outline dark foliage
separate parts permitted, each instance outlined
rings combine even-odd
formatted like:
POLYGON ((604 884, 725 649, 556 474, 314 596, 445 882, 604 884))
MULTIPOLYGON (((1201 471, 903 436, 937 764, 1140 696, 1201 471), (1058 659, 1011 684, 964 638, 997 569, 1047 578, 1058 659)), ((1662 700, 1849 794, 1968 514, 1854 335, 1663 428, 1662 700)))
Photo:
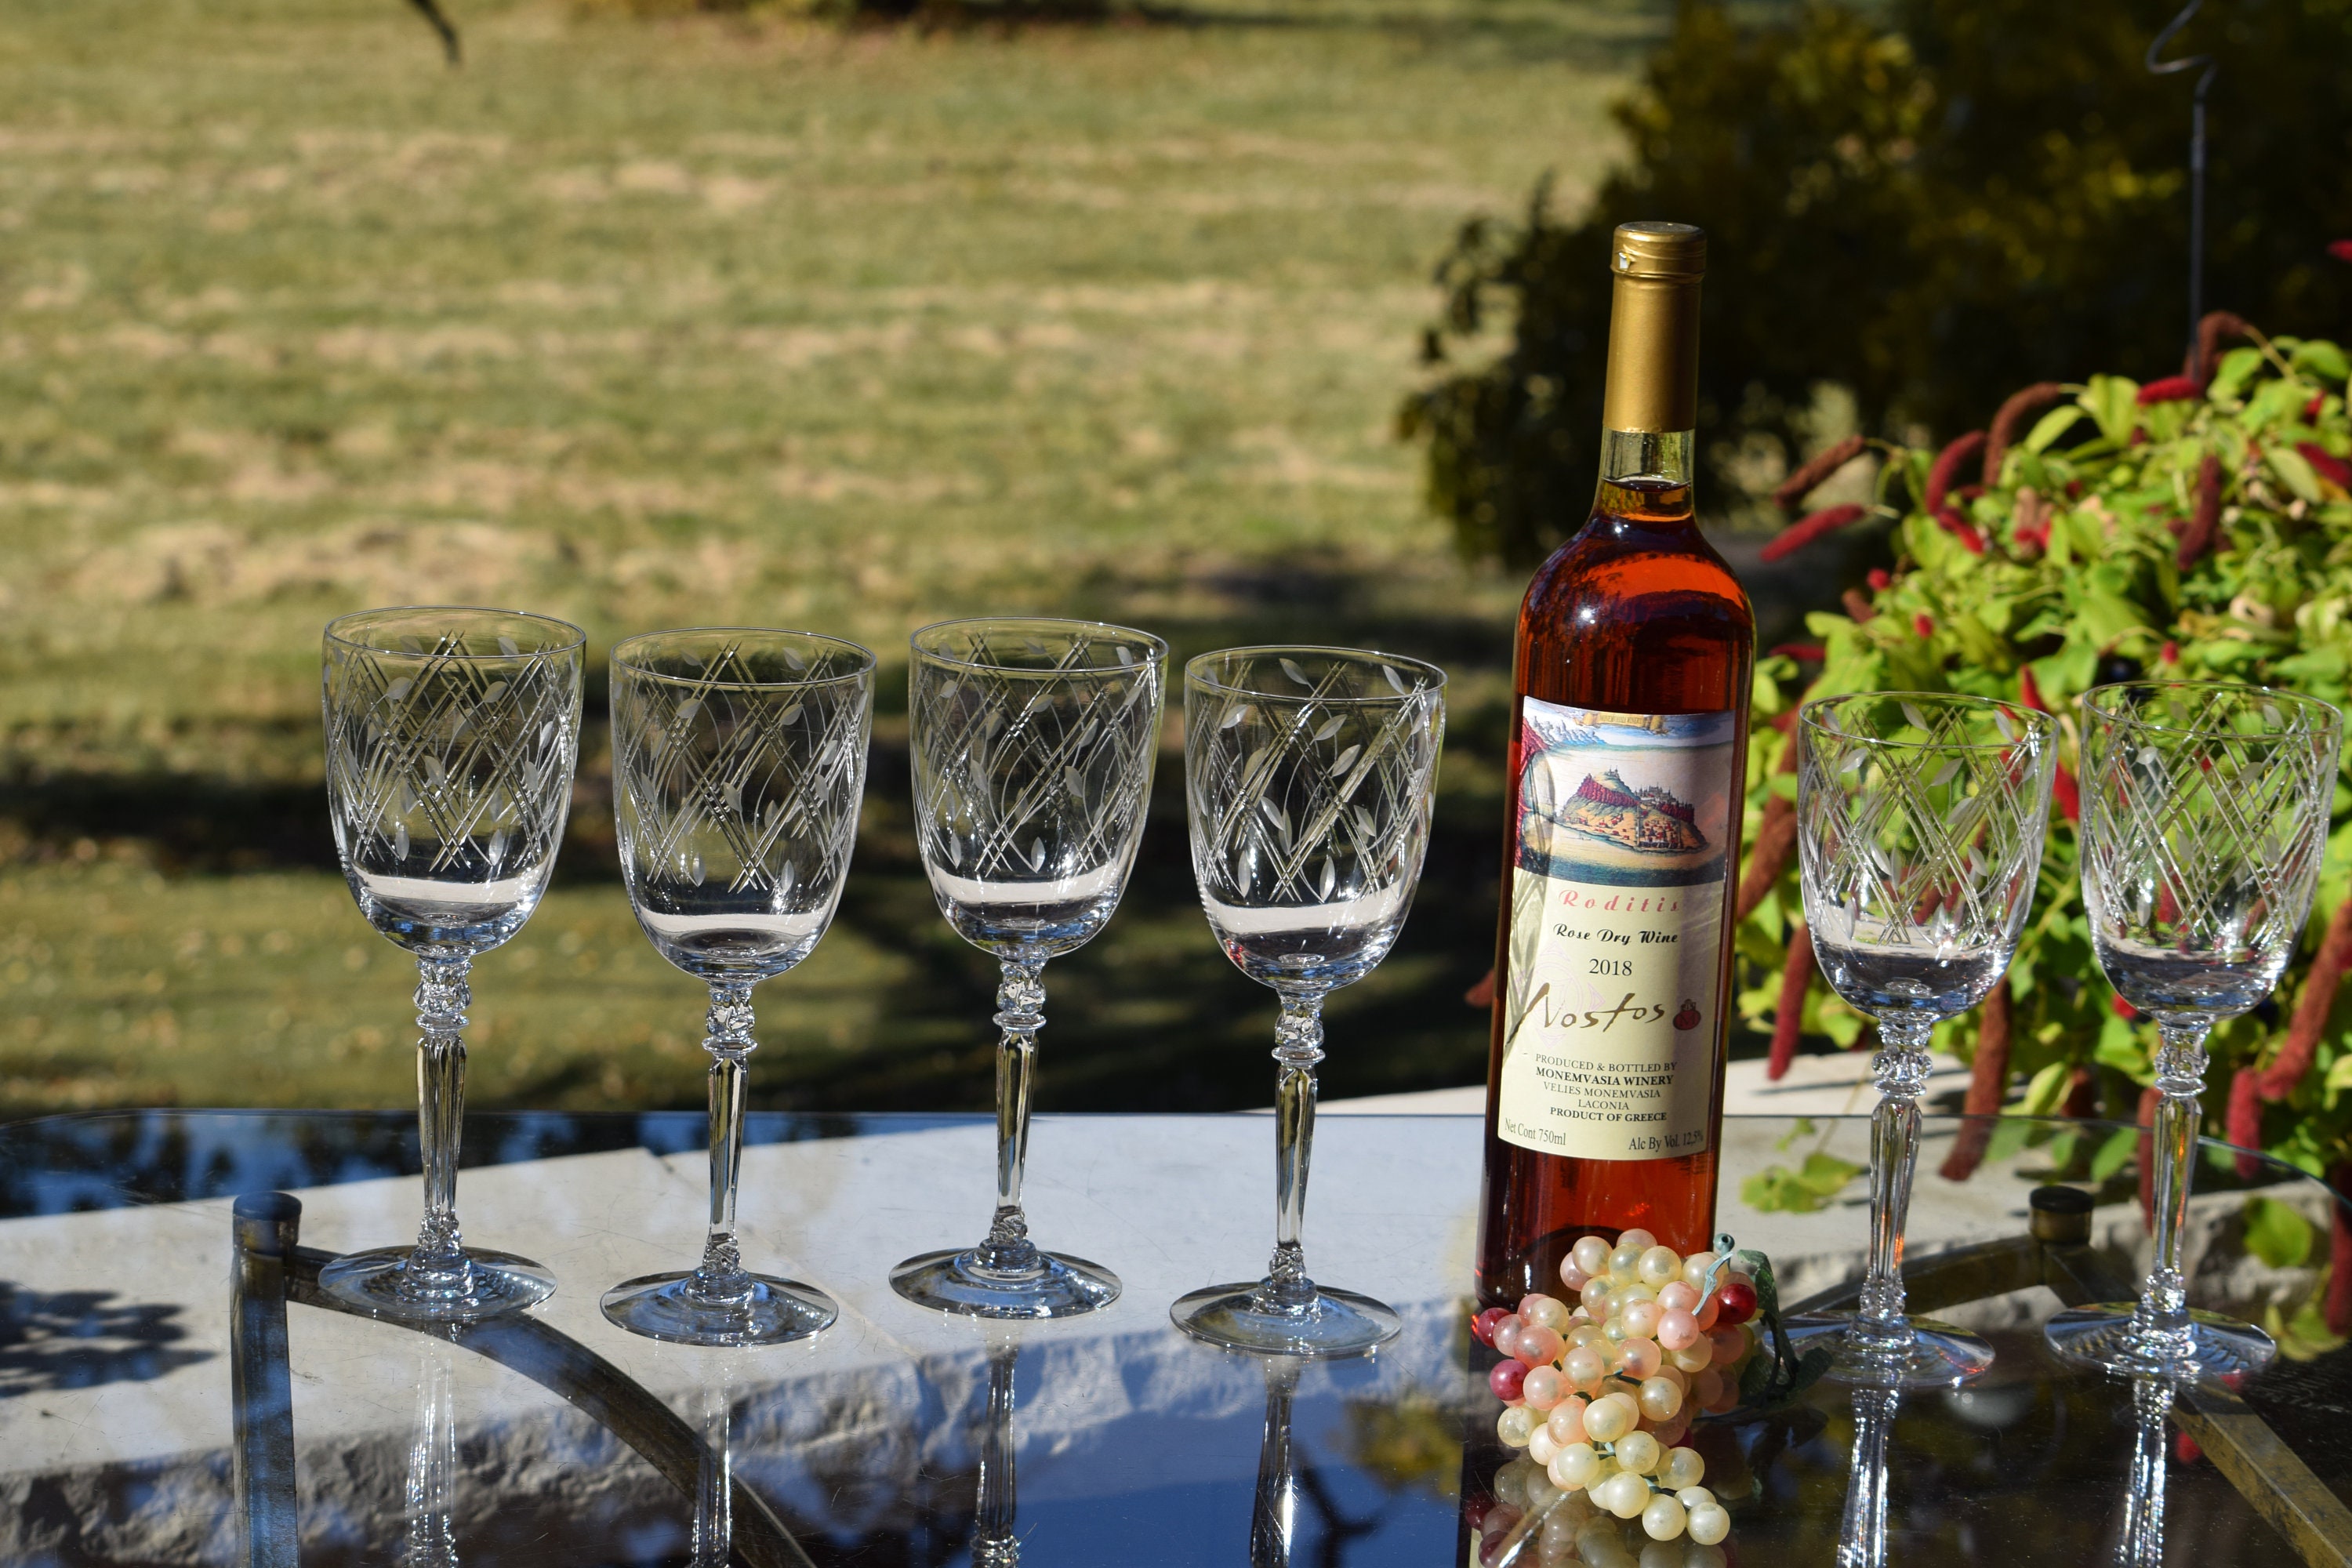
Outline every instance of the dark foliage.
MULTIPOLYGON (((1540 184, 1521 226, 1471 221, 1439 269, 1446 314, 1427 338, 1433 363, 1505 308, 1515 312, 1516 340, 1502 358, 1477 369, 1451 369, 1403 407, 1402 428, 1428 439, 1431 504, 1455 521, 1465 550, 1524 564, 1542 556, 1584 513, 1591 486, 1609 299, 1605 246, 1615 223, 1647 216, 1695 222, 1709 230, 1711 264, 1702 328, 1702 448, 1755 431, 1802 449, 1802 416, 1823 382, 1852 389, 1865 429, 1954 431, 1979 425, 2017 385, 2119 368, 2149 378, 2178 366, 2187 347, 2189 77, 2150 77, 2142 59, 2172 0, 1900 0, 1870 15, 1824 3, 1769 26, 1739 27, 1715 0, 1685 0, 1671 37, 1615 115, 1632 142, 1632 159, 1574 223, 1551 216, 1540 184)), ((2212 52, 2222 68, 2210 100, 2208 306, 2231 309, 2279 333, 2340 335, 2352 305, 2352 269, 2326 249, 2352 232, 2352 0, 2231 0, 2195 19, 2172 52, 2212 52)))

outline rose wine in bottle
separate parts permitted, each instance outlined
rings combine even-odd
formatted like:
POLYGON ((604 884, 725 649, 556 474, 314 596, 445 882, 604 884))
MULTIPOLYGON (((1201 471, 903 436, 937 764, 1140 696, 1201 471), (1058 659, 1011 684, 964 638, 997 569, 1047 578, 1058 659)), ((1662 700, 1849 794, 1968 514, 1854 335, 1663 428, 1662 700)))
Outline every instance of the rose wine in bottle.
POLYGON ((1635 222, 1616 229, 1600 480, 1589 521, 1536 572, 1518 618, 1477 1273, 1482 1305, 1514 1305, 1528 1291, 1561 1292, 1559 1266, 1578 1237, 1642 1228, 1685 1255, 1711 1245, 1730 1000, 1730 916, 1738 868, 1754 633, 1749 604, 1735 575, 1696 527, 1692 478, 1703 232, 1686 225, 1635 222))

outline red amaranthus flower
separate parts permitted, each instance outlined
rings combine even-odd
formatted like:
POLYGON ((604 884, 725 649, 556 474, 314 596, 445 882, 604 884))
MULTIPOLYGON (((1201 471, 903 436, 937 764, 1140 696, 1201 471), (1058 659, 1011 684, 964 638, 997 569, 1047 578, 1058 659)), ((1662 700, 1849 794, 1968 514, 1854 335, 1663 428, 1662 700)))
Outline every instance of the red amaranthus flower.
POLYGON ((2190 400, 2202 396, 2204 388, 2195 379, 2187 375, 2175 375, 2150 382, 2138 388, 2137 402, 2143 406, 2168 402, 2190 400))

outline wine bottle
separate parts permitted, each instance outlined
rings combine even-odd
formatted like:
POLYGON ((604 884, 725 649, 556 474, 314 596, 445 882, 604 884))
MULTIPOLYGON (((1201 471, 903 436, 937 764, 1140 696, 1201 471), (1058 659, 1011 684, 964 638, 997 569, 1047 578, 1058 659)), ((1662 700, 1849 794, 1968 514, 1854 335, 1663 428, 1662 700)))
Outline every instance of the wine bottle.
POLYGON ((1706 237, 1689 225, 1634 222, 1616 229, 1600 479, 1591 517, 1535 574, 1517 620, 1502 906, 1497 942, 1477 1275, 1482 1305, 1514 1305, 1528 1291, 1559 1292, 1559 1265, 1578 1237, 1641 1228, 1685 1255, 1711 1245, 1730 1003, 1730 917, 1738 868, 1754 634, 1750 605, 1734 574, 1696 526, 1693 488, 1698 306, 1706 237))

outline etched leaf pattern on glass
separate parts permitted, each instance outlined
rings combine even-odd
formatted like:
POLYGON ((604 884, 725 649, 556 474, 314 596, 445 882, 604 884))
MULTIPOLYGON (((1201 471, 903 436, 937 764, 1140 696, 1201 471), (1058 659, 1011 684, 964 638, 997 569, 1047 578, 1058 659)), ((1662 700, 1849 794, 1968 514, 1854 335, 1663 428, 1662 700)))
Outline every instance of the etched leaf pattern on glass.
POLYGON ((2047 728, 1993 706, 1922 706, 1915 700, 1856 698, 1846 703, 1892 707, 1903 722, 1874 725, 1838 704, 1824 704, 1804 736, 1799 843, 1808 919, 1817 942, 1903 950, 1946 963, 1967 952, 1999 949, 2002 963, 2021 930, 2034 892, 2045 826, 2053 762, 2047 728))
POLYGON ((686 889, 755 896, 774 912, 829 909, 838 894, 854 844, 870 710, 862 685, 843 679, 860 667, 850 655, 781 656, 794 679, 809 680, 811 688, 786 703, 752 689, 773 678, 750 667, 735 646, 717 650, 691 679, 621 681, 614 692, 614 765, 620 837, 634 888, 658 900, 667 889, 696 903, 686 889))
POLYGON ((2216 964, 2251 968, 2247 982, 2266 992, 2294 953, 2326 848, 2326 815, 2310 804, 2327 795, 2338 742, 2332 728, 2303 706, 2284 713, 2276 701, 2248 701, 2242 687, 2170 687, 2143 706, 2098 712, 2084 732, 2083 879, 2096 938, 2127 952, 2207 955, 2216 964))
MULTIPOLYGON (((1430 784, 1442 735, 1442 700, 1418 674, 1409 677, 1391 666, 1332 663, 1310 675, 1297 658, 1259 659, 1225 674, 1233 686, 1194 690, 1188 780, 1196 829, 1192 844, 1196 878, 1213 926, 1228 937, 1244 910, 1328 906, 1335 923, 1386 925, 1381 943, 1392 937, 1428 840, 1430 784)), ((1364 955, 1364 968, 1379 961, 1375 952, 1364 955)))
POLYGON ((331 644, 326 671, 327 764, 334 825, 346 861, 369 873, 457 882, 488 882, 544 870, 562 835, 577 743, 580 693, 575 665, 558 656, 522 656, 510 637, 498 637, 496 650, 469 647, 465 637, 451 633, 429 647, 411 637, 397 652, 331 644))

